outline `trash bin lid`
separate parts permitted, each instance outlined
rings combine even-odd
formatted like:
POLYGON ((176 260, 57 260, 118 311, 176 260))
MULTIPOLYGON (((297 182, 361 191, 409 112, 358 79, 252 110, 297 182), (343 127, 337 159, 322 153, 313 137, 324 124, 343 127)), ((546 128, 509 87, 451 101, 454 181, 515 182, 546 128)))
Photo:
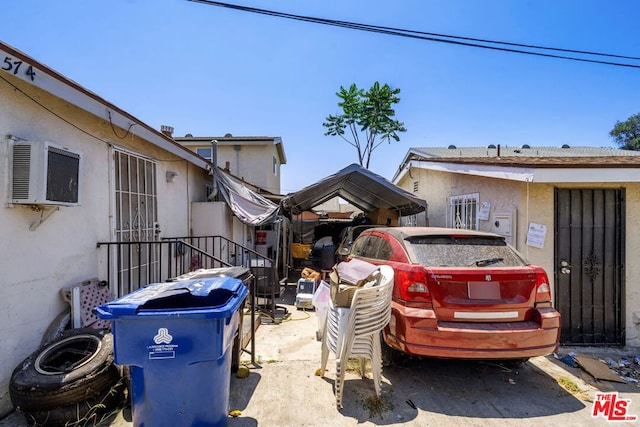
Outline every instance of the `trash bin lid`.
POLYGON ((248 293, 248 289, 239 279, 228 277, 214 277, 203 279, 151 284, 115 300, 97 307, 96 312, 100 318, 110 320, 126 316, 187 316, 205 318, 221 318, 230 317, 238 308, 248 293))

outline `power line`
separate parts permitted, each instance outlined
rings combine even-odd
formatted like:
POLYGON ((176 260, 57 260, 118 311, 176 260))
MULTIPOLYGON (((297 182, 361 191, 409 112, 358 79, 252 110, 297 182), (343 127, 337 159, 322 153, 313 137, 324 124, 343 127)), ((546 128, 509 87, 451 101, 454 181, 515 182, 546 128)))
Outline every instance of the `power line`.
POLYGON ((640 57, 628 56, 596 52, 531 45, 489 40, 467 37, 455 36, 389 27, 363 24, 347 21, 334 20, 287 13, 232 4, 210 0, 187 0, 194 2, 214 6, 294 20, 377 33, 442 43, 507 52, 590 63, 633 68, 640 68, 640 65, 602 60, 584 58, 548 53, 517 49, 515 47, 595 56, 613 58, 633 60, 640 60, 640 57), (512 46, 512 48, 488 45, 512 46))

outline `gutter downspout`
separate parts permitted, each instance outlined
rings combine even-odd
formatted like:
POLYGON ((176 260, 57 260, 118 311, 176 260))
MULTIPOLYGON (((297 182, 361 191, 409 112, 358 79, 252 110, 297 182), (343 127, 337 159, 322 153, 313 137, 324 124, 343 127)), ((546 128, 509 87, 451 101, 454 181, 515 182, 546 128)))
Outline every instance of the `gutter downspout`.
POLYGON ((212 166, 213 188, 212 192, 209 198, 211 201, 215 201, 217 197, 218 192, 217 181, 217 147, 218 141, 214 139, 211 141, 212 147, 212 166))

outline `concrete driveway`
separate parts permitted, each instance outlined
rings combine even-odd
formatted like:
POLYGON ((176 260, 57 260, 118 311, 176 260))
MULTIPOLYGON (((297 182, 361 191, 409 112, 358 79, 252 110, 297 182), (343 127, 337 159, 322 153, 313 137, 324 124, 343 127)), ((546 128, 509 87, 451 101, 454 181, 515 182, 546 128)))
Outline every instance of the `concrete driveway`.
MULTIPOLYGON (((630 399, 626 414, 640 416, 640 390, 636 383, 598 382, 580 368, 572 368, 551 356, 535 358, 520 366, 511 366, 499 363, 422 359, 412 359, 399 366, 383 368, 382 400, 376 399, 372 379, 362 379, 353 372, 346 372, 343 409, 336 408, 334 392, 335 364, 333 358, 329 360, 329 370, 324 378, 314 375, 320 366, 321 343, 316 340, 317 320, 315 312, 301 311, 292 306, 296 287, 289 286, 277 305, 287 309, 290 315, 282 323, 263 323, 256 332, 256 366, 249 364, 250 355, 242 356, 250 368, 249 377, 242 379, 232 376, 230 394, 230 408, 241 411, 240 417, 228 419, 228 427, 263 427, 385 426, 542 426, 550 425, 575 426, 600 426, 612 424, 603 415, 592 417, 593 401, 597 392, 619 392, 619 399, 630 399), (559 382, 569 386, 571 392, 562 387, 559 382)), ((572 351, 598 358, 610 357, 615 360, 624 355, 638 354, 635 349, 574 349, 562 348, 561 353, 572 351)), ((132 426, 130 412, 126 410, 102 425, 132 426)), ((19 413, 0 421, 0 427, 22 427, 28 425, 19 413)), ((615 426, 640 425, 640 422, 618 421, 615 426)))
MULTIPOLYGON (((619 392, 621 398, 631 399, 628 415, 640 415, 640 390, 635 383, 628 384, 604 381, 597 382, 582 369, 570 367, 552 356, 535 358, 519 366, 496 363, 427 359, 411 359, 399 366, 387 367, 383 369, 382 402, 376 401, 372 379, 362 379, 353 372, 348 372, 345 382, 343 409, 336 408, 334 392, 335 366, 331 358, 325 378, 317 377, 314 372, 320 367, 321 342, 316 341, 317 318, 315 313, 300 311, 289 305, 296 289, 290 288, 278 304, 289 309, 290 318, 280 324, 263 324, 258 328, 256 356, 260 366, 251 369, 251 375, 245 379, 232 378, 230 408, 242 410, 242 416, 229 419, 229 427, 268 426, 372 426, 376 425, 429 426, 534 426, 547 425, 578 426, 601 426, 611 423, 601 416, 597 418, 592 417, 593 400, 597 392, 619 392), (558 381, 569 386, 573 391, 567 391, 558 381)), ((562 348, 561 353, 572 351, 598 358, 610 357, 617 360, 621 355, 633 354, 635 349, 609 350, 562 348)), ((640 425, 634 422, 616 422, 615 425, 640 425)))

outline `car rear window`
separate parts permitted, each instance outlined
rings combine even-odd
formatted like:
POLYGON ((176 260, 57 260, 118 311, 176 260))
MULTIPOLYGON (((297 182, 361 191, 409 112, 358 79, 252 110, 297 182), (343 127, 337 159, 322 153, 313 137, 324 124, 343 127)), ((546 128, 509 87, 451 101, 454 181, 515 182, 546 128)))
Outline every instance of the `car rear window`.
POLYGON ((424 266, 461 267, 481 267, 506 266, 513 267, 529 264, 501 239, 471 236, 460 237, 456 236, 422 236, 407 239, 407 243, 416 258, 417 262, 424 266))
POLYGON ((351 254, 362 257, 382 260, 386 260, 390 259, 393 253, 391 246, 386 240, 381 237, 373 235, 367 235, 355 241, 351 250, 351 254))

